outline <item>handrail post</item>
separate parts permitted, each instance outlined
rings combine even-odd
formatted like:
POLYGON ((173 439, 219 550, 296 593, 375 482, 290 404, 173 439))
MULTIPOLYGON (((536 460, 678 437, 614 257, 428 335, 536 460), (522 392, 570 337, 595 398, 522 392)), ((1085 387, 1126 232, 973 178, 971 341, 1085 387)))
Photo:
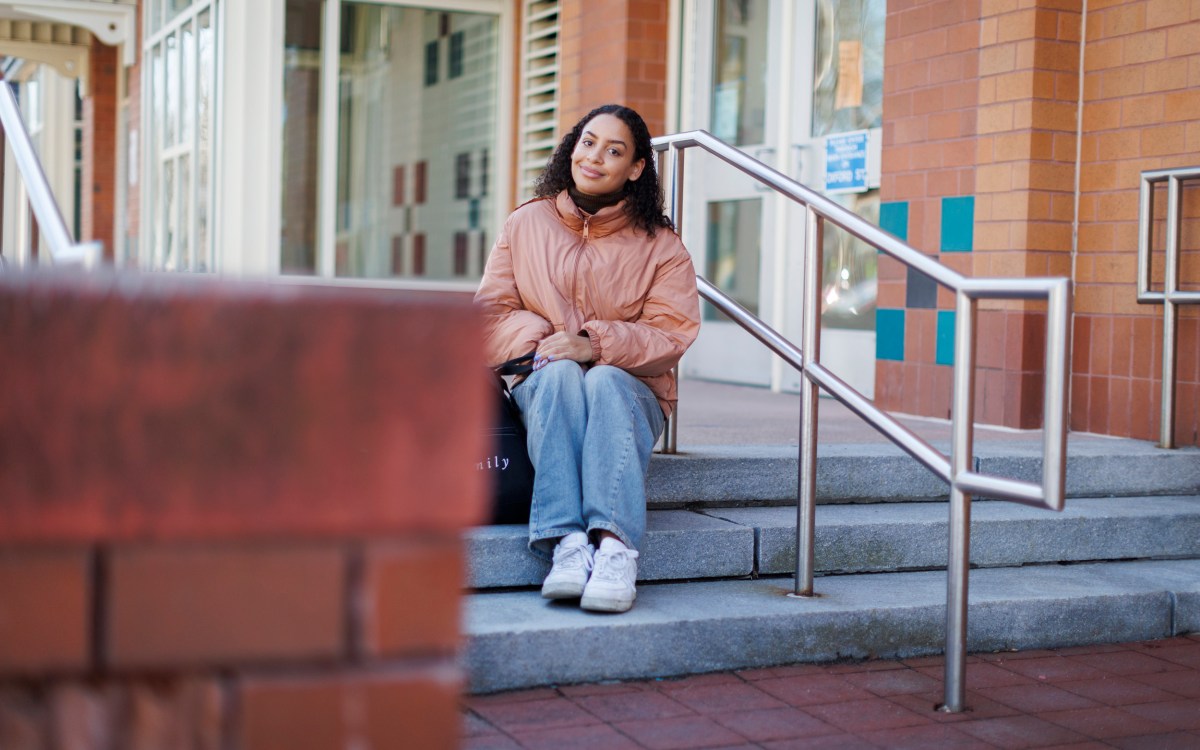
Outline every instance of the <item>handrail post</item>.
POLYGON ((965 709, 966 645, 967 631, 971 496, 957 485, 959 475, 971 470, 973 461, 973 428, 976 301, 967 294, 960 291, 957 296, 951 437, 951 484, 949 500, 949 534, 948 547, 944 703, 938 708, 946 712, 961 712, 965 709))
POLYGON ((1166 237, 1163 302, 1164 306, 1162 366, 1160 412, 1160 448, 1174 448, 1175 414, 1176 355, 1178 331, 1178 306, 1173 298, 1178 289, 1178 279, 1180 263, 1180 244, 1182 213, 1181 201, 1182 181, 1178 175, 1171 175, 1167 181, 1167 196, 1166 237))
POLYGON ((0 122, 11 145, 13 155, 24 182, 31 209, 36 219, 40 232, 44 234, 53 256, 67 251, 73 244, 59 206, 55 200, 49 184, 20 115, 19 107, 10 84, 6 81, 0 81, 0 122))
MULTIPOLYGON (((684 152, 682 148, 673 147, 668 149, 669 154, 659 151, 659 165, 661 166, 666 155, 667 169, 671 176, 669 184, 668 207, 668 214, 674 224, 676 232, 681 232, 684 167, 684 152)), ((670 455, 677 453, 678 415, 679 402, 677 398, 675 409, 665 422, 662 438, 661 453, 670 455)), ((677 389, 679 384, 680 369, 678 363, 673 369, 677 389)), ((663 169, 659 169, 660 181, 663 169)))
POLYGON ((822 265, 824 219, 809 205, 806 211, 804 255, 803 300, 804 311, 802 346, 805 367, 800 379, 800 419, 797 522, 795 596, 813 596, 815 529, 816 473, 816 451, 818 416, 818 387, 808 371, 808 365, 819 363, 820 301, 820 276, 822 265))

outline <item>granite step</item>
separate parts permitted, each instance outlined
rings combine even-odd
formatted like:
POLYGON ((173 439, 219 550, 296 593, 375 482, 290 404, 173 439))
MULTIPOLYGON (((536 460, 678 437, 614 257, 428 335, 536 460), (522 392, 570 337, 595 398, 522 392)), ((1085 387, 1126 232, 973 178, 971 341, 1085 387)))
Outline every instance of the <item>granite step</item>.
MULTIPOLYGON (((1063 562, 1200 557, 1200 496, 1073 498, 1061 513, 998 501, 975 501, 972 507, 972 564, 981 568, 1063 562)), ((794 571, 796 509, 792 507, 729 507, 694 510, 655 510, 648 512, 648 527, 639 562, 639 579, 645 581, 686 580, 784 574, 794 571)), ((821 505, 816 508, 816 571, 826 575, 944 568, 947 560, 948 508, 944 501, 875 504, 821 505)), ((468 587, 478 589, 539 585, 549 567, 526 552, 527 529, 524 525, 479 527, 467 533, 468 587)))
MULTIPOLYGON (((680 454, 653 456, 647 480, 648 507, 655 509, 749 506, 795 505, 797 494, 798 448, 793 445, 710 445, 681 447, 680 454)), ((1200 448, 1164 450, 1142 441, 1089 436, 1085 438, 1072 437, 1068 451, 1066 486, 1068 497, 1100 497, 1189 494, 1200 494, 1200 448)), ((891 443, 820 444, 817 453, 817 502, 823 504, 865 502, 899 502, 945 499, 948 485, 891 443)), ((976 445, 976 472, 1034 482, 1041 480, 1041 444, 1025 440, 976 445)), ((934 442, 934 447, 948 453, 948 445, 934 442)))
MULTIPOLYGON (((466 647, 463 655, 471 692, 482 693, 544 685, 669 676, 793 663, 873 658, 903 658, 942 653, 944 645, 946 573, 926 571, 819 577, 814 598, 792 598, 786 577, 640 585, 636 607, 617 616, 585 612, 570 603, 545 601, 533 590, 480 593, 466 598, 464 620, 466 647)), ((974 569, 970 575, 969 652, 1043 648, 1163 638, 1200 629, 1200 560, 1168 560, 974 569)))

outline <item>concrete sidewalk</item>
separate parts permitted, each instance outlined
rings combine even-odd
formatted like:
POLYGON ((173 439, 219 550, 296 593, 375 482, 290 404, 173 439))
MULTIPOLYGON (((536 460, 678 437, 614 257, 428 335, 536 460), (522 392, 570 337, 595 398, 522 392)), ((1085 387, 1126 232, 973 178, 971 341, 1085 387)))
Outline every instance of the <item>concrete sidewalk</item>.
MULTIPOLYGON (((686 379, 680 381, 678 444, 682 451, 688 446, 733 445, 798 445, 800 397, 792 393, 772 393, 769 389, 686 379)), ((888 439, 834 398, 825 396, 820 399, 818 407, 818 442, 824 444, 867 443, 889 443, 888 439)), ((1043 438, 1041 430, 1024 430, 976 425, 976 445, 1003 443, 1037 443, 1043 438)), ((950 419, 894 415, 904 425, 932 444, 949 442, 950 437, 950 419)), ((1138 442, 1097 435, 1075 433, 1070 435, 1069 442, 1096 443, 1138 442)))

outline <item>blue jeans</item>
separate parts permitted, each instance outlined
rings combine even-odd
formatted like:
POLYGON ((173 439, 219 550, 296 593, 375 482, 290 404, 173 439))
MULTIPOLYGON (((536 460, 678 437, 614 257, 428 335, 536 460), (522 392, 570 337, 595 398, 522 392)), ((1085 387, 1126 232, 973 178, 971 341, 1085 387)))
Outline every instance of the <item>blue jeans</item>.
POLYGON ((575 362, 559 360, 536 371, 512 391, 527 427, 529 455, 536 471, 530 519, 530 550, 538 556, 549 560, 556 540, 575 531, 609 530, 633 550, 638 548, 646 526, 645 478, 653 448, 666 420, 655 396, 645 384, 620 368, 603 365, 585 368, 575 362))

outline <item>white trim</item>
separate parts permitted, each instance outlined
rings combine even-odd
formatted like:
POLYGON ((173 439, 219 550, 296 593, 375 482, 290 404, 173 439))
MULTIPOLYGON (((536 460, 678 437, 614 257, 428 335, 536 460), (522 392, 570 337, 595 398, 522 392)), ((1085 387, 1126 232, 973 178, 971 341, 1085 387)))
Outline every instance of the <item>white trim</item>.
POLYGON ((219 273, 262 276, 278 274, 280 265, 281 185, 281 139, 285 0, 256 0, 252 2, 222 2, 217 48, 219 76, 216 81, 217 127, 209 184, 220 187, 221 204, 217 206, 209 229, 216 234, 217 256, 213 263, 219 273))
POLYGON ((0 11, 8 9, 16 13, 86 28, 107 45, 122 47, 122 61, 125 66, 133 65, 137 60, 136 37, 136 6, 120 2, 99 2, 92 0, 36 0, 36 2, 10 2, 0 3, 0 11))
POLYGON ((340 38, 341 0, 325 0, 321 41, 322 66, 319 99, 320 125, 318 143, 318 245, 316 251, 316 272, 319 277, 332 278, 336 275, 336 209, 337 193, 340 81, 340 38))

